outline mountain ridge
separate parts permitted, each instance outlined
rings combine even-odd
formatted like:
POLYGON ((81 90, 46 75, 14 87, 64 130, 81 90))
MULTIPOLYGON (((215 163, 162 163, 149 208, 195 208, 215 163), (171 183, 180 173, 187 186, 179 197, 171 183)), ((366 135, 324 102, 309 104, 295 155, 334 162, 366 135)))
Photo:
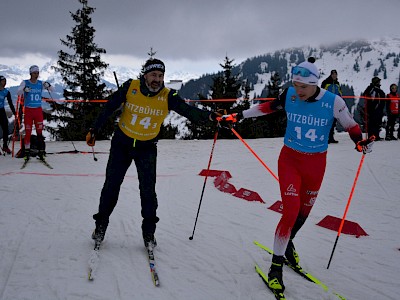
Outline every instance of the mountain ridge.
MULTIPOLYGON (((399 83, 400 65, 400 38, 386 37, 381 39, 368 41, 367 40, 345 41, 326 46, 314 47, 309 46, 288 48, 250 58, 237 65, 232 71, 238 76, 239 80, 247 80, 251 87, 250 99, 259 97, 264 94, 273 73, 278 72, 282 80, 282 85, 289 83, 291 79, 290 73, 291 67, 305 60, 310 56, 317 58, 315 63, 320 71, 320 83, 329 76, 331 70, 337 70, 340 84, 350 86, 354 91, 355 96, 361 95, 371 81, 374 76, 380 77, 383 91, 388 94, 390 84, 399 83)), ((180 92, 185 97, 192 99, 199 93, 210 96, 209 87, 212 83, 212 74, 185 83, 180 92)))
MULTIPOLYGON (((400 66, 400 37, 385 37, 378 40, 369 40, 345 41, 318 47, 305 46, 282 49, 249 58, 234 67, 240 80, 247 80, 252 82, 251 98, 261 97, 273 72, 279 72, 282 79, 282 84, 290 82, 290 68, 310 56, 316 57, 316 64, 321 73, 320 83, 329 75, 330 70, 334 69, 338 70, 338 78, 340 83, 353 87, 355 95, 360 95, 368 85, 374 76, 380 76, 383 90, 388 94, 390 84, 399 82, 400 66), (275 61, 277 66, 274 70, 275 61)), ((195 99, 198 92, 210 96, 209 87, 213 77, 219 73, 213 73, 200 75, 182 71, 168 75, 169 80, 178 80, 183 82, 181 93, 184 98, 195 99), (188 85, 192 85, 192 92, 187 92, 188 85)), ((29 66, 23 65, 17 65, 9 66, 0 64, 0 74, 7 78, 7 86, 10 90, 14 101, 16 101, 16 90, 22 80, 27 79, 29 66)), ((116 72, 120 84, 129 78, 137 78, 140 72, 140 68, 132 68, 121 66, 109 66, 105 72, 103 79, 109 88, 117 88, 113 72, 116 72)), ((51 67, 55 65, 58 60, 52 60, 42 66, 40 78, 48 81, 54 85, 56 89, 52 97, 62 99, 63 82, 60 75, 56 73, 51 67)))

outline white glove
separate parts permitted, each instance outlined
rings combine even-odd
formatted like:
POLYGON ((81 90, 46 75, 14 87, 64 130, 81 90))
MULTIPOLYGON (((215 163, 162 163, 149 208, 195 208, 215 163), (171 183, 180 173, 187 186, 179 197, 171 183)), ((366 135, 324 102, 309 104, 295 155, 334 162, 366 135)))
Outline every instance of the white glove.
POLYGON ((46 89, 49 89, 51 85, 50 83, 46 81, 46 82, 43 83, 43 87, 46 89))
POLYGON ((31 88, 29 87, 25 87, 23 90, 24 92, 29 93, 31 90, 31 88))

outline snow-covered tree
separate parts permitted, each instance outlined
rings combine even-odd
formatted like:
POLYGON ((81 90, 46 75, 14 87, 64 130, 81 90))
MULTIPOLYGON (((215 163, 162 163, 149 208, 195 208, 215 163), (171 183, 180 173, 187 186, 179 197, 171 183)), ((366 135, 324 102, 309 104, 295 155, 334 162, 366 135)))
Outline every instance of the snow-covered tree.
MULTIPOLYGON (((53 121, 58 123, 57 128, 49 128, 50 132, 58 139, 67 140, 84 140, 88 129, 92 126, 95 119, 98 115, 104 104, 91 101, 92 100, 105 99, 110 92, 106 89, 106 85, 100 81, 108 65, 101 58, 101 54, 107 53, 105 49, 101 48, 94 42, 95 30, 92 24, 91 14, 94 12, 95 8, 89 6, 87 0, 77 0, 82 4, 82 8, 73 13, 70 12, 72 18, 76 24, 72 29, 71 35, 67 35, 65 39, 61 39, 61 44, 72 50, 70 54, 63 50, 58 51, 58 57, 57 66, 53 68, 60 73, 66 86, 63 92, 64 99, 74 101, 63 104, 54 103, 53 106, 55 112, 52 116, 53 121)), ((111 119, 103 128, 102 132, 98 134, 98 139, 109 137, 113 130, 113 122, 111 119)))

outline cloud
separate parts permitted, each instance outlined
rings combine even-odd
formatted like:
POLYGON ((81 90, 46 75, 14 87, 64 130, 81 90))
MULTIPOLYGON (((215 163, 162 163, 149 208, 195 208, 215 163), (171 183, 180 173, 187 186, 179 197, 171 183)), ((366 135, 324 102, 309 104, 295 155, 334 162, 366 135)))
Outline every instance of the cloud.
MULTIPOLYGON (((399 21, 398 14, 400 4, 399 0, 354 0, 350 1, 338 0, 332 2, 316 0, 295 1, 255 0, 244 1, 234 0, 205 0, 169 1, 157 0, 153 1, 125 0, 114 1, 98 0, 89 0, 88 5, 96 8, 92 16, 92 24, 96 30, 95 41, 99 47, 105 48, 109 58, 126 58, 125 63, 132 65, 147 58, 147 53, 152 46, 157 52, 157 56, 167 61, 181 62, 183 69, 198 65, 215 64, 214 71, 227 55, 238 63, 247 58, 280 49, 308 45, 314 46, 359 38, 374 39, 386 35, 398 36, 399 21)), ((48 0, 35 1, 15 0, 2 2, 2 19, 4 36, 0 50, 4 65, 17 57, 26 57, 29 53, 56 59, 58 50, 64 49, 60 41, 70 34, 75 23, 69 13, 74 12, 82 6, 77 0, 60 1, 48 0)))

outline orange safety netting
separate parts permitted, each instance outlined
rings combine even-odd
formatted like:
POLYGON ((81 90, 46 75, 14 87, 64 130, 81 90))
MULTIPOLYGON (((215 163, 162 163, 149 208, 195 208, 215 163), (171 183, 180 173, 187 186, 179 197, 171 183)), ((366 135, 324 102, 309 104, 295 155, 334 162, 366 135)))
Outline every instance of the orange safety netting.
MULTIPOLYGON (((72 103, 76 102, 81 103, 87 102, 94 103, 104 103, 108 101, 108 100, 103 99, 91 100, 77 100, 55 99, 51 99, 43 97, 43 100, 47 102, 61 102, 72 103)), ((187 102, 235 102, 241 99, 234 98, 230 98, 228 99, 205 99, 201 100, 183 99, 187 102)), ((376 97, 356 96, 342 96, 343 99, 358 99, 356 98, 369 100, 371 99, 376 100, 400 100, 400 98, 382 98, 376 97)), ((252 99, 242 99, 242 101, 271 101, 275 99, 276 98, 256 98, 252 99)))

